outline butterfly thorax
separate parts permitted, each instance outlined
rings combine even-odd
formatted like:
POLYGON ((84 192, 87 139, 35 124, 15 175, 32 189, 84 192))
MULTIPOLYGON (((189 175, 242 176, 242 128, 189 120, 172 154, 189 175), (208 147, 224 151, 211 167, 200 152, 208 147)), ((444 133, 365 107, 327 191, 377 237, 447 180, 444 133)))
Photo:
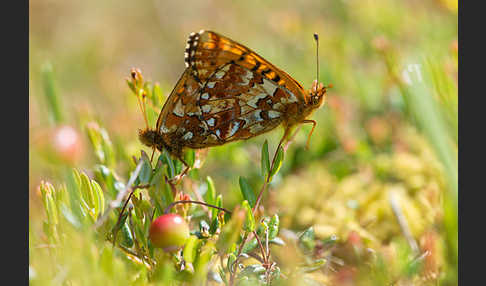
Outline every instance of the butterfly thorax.
POLYGON ((149 129, 139 130, 139 140, 145 145, 151 148, 155 148, 161 152, 165 149, 171 154, 179 158, 182 156, 182 148, 177 144, 167 144, 164 139, 162 134, 158 131, 149 129))
POLYGON ((288 115, 285 121, 286 126, 293 126, 302 123, 315 111, 321 107, 325 102, 327 88, 321 82, 318 86, 316 79, 312 85, 311 89, 307 91, 307 93, 303 95, 304 101, 300 101, 297 110, 290 110, 284 114, 288 115))

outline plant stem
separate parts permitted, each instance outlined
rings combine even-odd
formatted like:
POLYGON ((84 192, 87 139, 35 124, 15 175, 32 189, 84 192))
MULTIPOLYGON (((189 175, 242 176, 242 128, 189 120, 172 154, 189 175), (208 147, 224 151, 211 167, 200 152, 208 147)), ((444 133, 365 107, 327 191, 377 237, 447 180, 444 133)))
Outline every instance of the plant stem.
POLYGON ((174 205, 178 204, 189 203, 202 205, 220 210, 225 212, 229 214, 232 212, 224 208, 216 206, 206 203, 198 201, 184 200, 180 200, 182 201, 177 201, 173 202, 167 206, 168 207, 164 210, 164 214, 167 214, 174 205))
POLYGON ((277 147, 274 154, 271 165, 269 171, 266 176, 266 178, 258 196, 255 204, 252 210, 253 214, 257 210, 261 200, 263 194, 267 186, 270 181, 271 176, 270 175, 274 167, 275 161, 277 157, 278 152, 282 144, 287 137, 289 133, 290 129, 286 129, 284 134, 277 147))
MULTIPOLYGON (((234 262, 233 261, 233 265, 237 266, 237 264, 243 248, 248 238, 248 233, 245 233, 245 235, 241 244, 239 248, 238 253, 234 262)), ((233 286, 236 273, 236 267, 231 273, 230 277, 230 281, 229 285, 232 286, 233 286)), ((230 270, 232 270, 233 266, 231 264, 230 266, 230 270)))
POLYGON ((267 256, 266 252, 261 241, 256 232, 257 231, 253 231, 253 234, 257 240, 258 243, 261 251, 262 253, 263 259, 266 265, 268 263, 267 256))

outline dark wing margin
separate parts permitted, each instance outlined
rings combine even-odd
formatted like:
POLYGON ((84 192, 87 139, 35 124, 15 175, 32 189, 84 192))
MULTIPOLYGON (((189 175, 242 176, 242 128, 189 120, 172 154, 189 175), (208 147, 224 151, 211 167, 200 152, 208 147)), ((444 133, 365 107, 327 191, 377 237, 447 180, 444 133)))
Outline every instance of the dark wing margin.
POLYGON ((242 66, 249 70, 257 72, 265 78, 274 82, 279 86, 283 86, 289 90, 301 100, 305 101, 305 92, 303 87, 289 75, 269 62, 247 47, 217 33, 210 31, 201 30, 199 33, 191 33, 187 41, 185 53, 185 61, 186 67, 190 68, 193 72, 194 77, 200 82, 205 82, 217 69, 226 64, 232 62, 242 66))

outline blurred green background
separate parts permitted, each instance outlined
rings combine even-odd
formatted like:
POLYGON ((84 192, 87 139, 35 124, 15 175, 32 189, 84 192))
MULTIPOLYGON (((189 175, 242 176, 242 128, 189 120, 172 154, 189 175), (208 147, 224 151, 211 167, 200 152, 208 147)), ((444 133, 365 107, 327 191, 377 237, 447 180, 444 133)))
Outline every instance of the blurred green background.
MULTIPOLYGON (((320 35, 320 82, 334 86, 328 93, 326 105, 312 116, 318 123, 308 151, 304 149, 310 126, 303 127, 286 153, 282 169, 264 200, 268 213, 280 213, 283 226, 297 231, 313 225, 318 237, 324 238, 334 234, 346 240, 351 233, 359 233, 369 247, 385 251, 404 236, 393 209, 393 198, 397 198, 413 236, 421 250, 429 250, 433 255, 427 255, 425 281, 441 281, 448 285, 457 285, 457 107, 458 44, 457 0, 401 1, 397 0, 277 1, 79 1, 31 0, 29 7, 29 93, 30 235, 42 237, 42 222, 45 216, 38 189, 41 179, 56 185, 64 181, 64 166, 74 166, 90 175, 96 159, 85 131, 86 122, 95 121, 106 130, 114 146, 117 172, 127 180, 132 155, 139 156, 141 150, 150 151, 137 140, 138 129, 146 127, 135 99, 124 81, 132 67, 140 68, 146 80, 160 83, 162 94, 167 97, 184 69, 184 49, 187 36, 202 29, 213 30, 247 46, 292 76, 308 89, 315 78, 316 59, 313 32, 320 35), (60 126, 70 126, 74 129, 71 148, 56 144, 55 138, 60 126)), ((241 200, 238 184, 238 175, 247 177, 256 190, 260 184, 259 160, 261 144, 268 138, 272 153, 283 131, 279 129, 253 139, 210 149, 203 167, 195 175, 200 178, 213 177, 217 190, 225 195, 225 207, 231 208, 241 200)))

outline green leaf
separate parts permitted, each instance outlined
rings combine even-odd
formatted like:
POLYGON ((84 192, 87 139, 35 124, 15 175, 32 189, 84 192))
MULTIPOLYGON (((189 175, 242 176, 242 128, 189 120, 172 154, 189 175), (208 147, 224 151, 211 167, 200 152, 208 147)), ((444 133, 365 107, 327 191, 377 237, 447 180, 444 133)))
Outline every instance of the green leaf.
POLYGON ((268 142, 269 141, 265 140, 261 151, 261 169, 263 177, 266 177, 270 171, 270 164, 268 146, 268 142))
POLYGON ((47 105, 48 109, 47 110, 49 117, 52 123, 57 124, 61 124, 63 120, 62 107, 61 109, 60 97, 58 93, 55 85, 53 69, 51 63, 45 63, 42 67, 42 73, 44 85, 44 92, 46 97, 47 105))
POLYGON ((261 274, 265 273, 266 269, 262 265, 258 264, 254 264, 246 267, 240 272, 238 276, 239 278, 243 276, 257 276, 261 274))
POLYGON ((315 246, 315 233, 313 227, 310 227, 307 229, 300 235, 299 240, 299 244, 301 247, 302 248, 307 251, 313 251, 313 250, 315 246))
POLYGON ((130 79, 126 79, 126 82, 130 89, 134 94, 137 94, 135 85, 132 83, 130 79))
POLYGON ((172 199, 172 194, 169 189, 169 193, 166 192, 167 187, 164 176, 165 174, 165 165, 162 165, 162 161, 159 161, 156 168, 153 176, 150 183, 150 187, 148 190, 152 204, 154 205, 156 209, 159 214, 163 213, 164 207, 171 203, 173 198, 172 199))
POLYGON ((338 241, 338 237, 336 235, 333 235, 329 236, 329 237, 322 240, 323 245, 326 245, 324 246, 329 247, 333 245, 338 241))
POLYGON ((279 218, 277 214, 275 214, 271 219, 269 225, 269 237, 268 235, 269 240, 271 240, 275 238, 278 234, 279 228, 279 218))
POLYGON ((246 178, 240 176, 239 181, 240 189, 242 193, 244 199, 248 201, 252 207, 254 206, 256 202, 256 198, 254 193, 250 185, 246 179, 246 178))
POLYGON ((217 248, 220 254, 226 254, 230 248, 234 245, 240 236, 241 229, 245 220, 245 216, 246 212, 242 209, 237 206, 233 212, 230 220, 223 226, 217 242, 217 248))
POLYGON ((207 273, 209 269, 208 265, 216 250, 214 243, 212 241, 208 241, 205 245, 201 247, 200 253, 196 261, 195 266, 194 285, 201 285, 204 283, 202 282, 206 280, 207 273))
POLYGON ((195 158, 195 151, 193 149, 189 149, 188 151, 184 153, 184 159, 186 163, 187 163, 189 167, 193 167, 194 166, 195 158))
POLYGON ((242 253, 246 253, 250 252, 258 246, 258 242, 256 238, 254 238, 252 239, 246 243, 245 244, 243 248, 242 253))
POLYGON ((300 268, 300 270, 306 273, 308 273, 316 271, 322 268, 325 264, 326 260, 321 258, 319 259, 317 259, 311 263, 305 266, 300 268))
POLYGON ((110 167, 114 167, 115 163, 115 157, 114 152, 113 145, 110 139, 106 130, 98 125, 96 122, 90 122, 85 125, 86 132, 91 143, 97 157, 100 162, 101 163, 110 167))
MULTIPOLYGON (((220 210, 214 208, 213 207, 211 211, 212 213, 212 219, 210 231, 211 234, 214 234, 218 228, 222 227, 221 226, 224 222, 224 216, 221 222, 218 217, 220 210)), ((216 199, 216 201, 215 206, 220 207, 222 208, 223 206, 222 200, 222 196, 223 195, 219 194, 216 199)))
MULTIPOLYGON (((69 204, 70 208, 68 209, 75 218, 78 223, 79 223, 80 227, 84 225, 84 215, 85 217, 84 211, 81 206, 83 204, 81 203, 82 199, 79 188, 80 181, 79 175, 75 169, 73 172, 66 172, 66 182, 67 184, 66 189, 68 193, 69 197, 69 204)), ((77 227, 76 223, 71 223, 77 227)))
POLYGON ((266 232, 268 231, 270 219, 269 217, 263 217, 263 219, 261 219, 260 223, 257 229, 257 234, 260 236, 266 236, 266 232))
POLYGON ((120 230, 125 223, 128 217, 128 212, 125 212, 121 217, 119 222, 116 224, 115 225, 112 230, 112 233, 115 234, 120 230))
POLYGON ((163 98, 159 83, 155 83, 153 87, 152 94, 152 101, 154 106, 159 106, 162 101, 163 98))
POLYGON ((81 173, 80 175, 81 181, 80 189, 84 199, 90 208, 93 208, 94 206, 94 200, 93 191, 91 187, 90 179, 89 178, 85 173, 81 173))
POLYGON ((55 191, 54 187, 49 183, 47 182, 41 182, 40 189, 42 197, 42 202, 43 202, 47 217, 47 220, 49 225, 53 225, 58 223, 58 218, 57 209, 52 197, 55 191))
POLYGON ((159 157, 159 161, 161 161, 166 164, 167 164, 168 168, 168 174, 172 179, 176 174, 176 169, 173 161, 170 157, 169 153, 165 150, 164 151, 159 157))
POLYGON ((65 204, 62 204, 60 207, 61 212, 65 219, 73 226, 78 229, 81 229, 82 225, 79 219, 73 213, 65 204))
POLYGON ((143 161, 142 167, 138 176, 139 182, 140 184, 145 185, 149 183, 152 175, 152 168, 149 157, 148 156, 144 151, 142 151, 142 155, 141 157, 143 161))
POLYGON ((206 179, 207 186, 207 190, 205 194, 204 193, 204 198, 207 203, 210 204, 214 205, 216 202, 216 193, 213 180, 212 179, 210 176, 207 176, 206 179))
POLYGON ((270 240, 269 239, 269 243, 274 244, 281 246, 284 246, 285 244, 285 243, 281 238, 277 237, 274 238, 270 240))
POLYGON ((93 188, 93 193, 95 200, 95 218, 98 218, 98 215, 104 213, 104 202, 105 204, 104 196, 103 192, 100 186, 96 181, 92 180, 91 179, 92 190, 93 188))
POLYGON ((233 271, 234 266, 233 264, 236 260, 236 255, 232 253, 231 252, 228 256, 227 263, 227 268, 230 273, 234 272, 233 271))
MULTIPOLYGON (((284 151, 282 147, 280 146, 278 150, 273 168, 270 173, 270 178, 273 178, 274 175, 277 174, 280 169, 283 162, 284 156, 284 151)), ((270 180, 271 182, 271 179, 270 180)))
POLYGON ((188 240, 187 238, 183 252, 183 257, 185 261, 189 263, 193 263, 196 259, 197 254, 199 246, 199 241, 197 237, 193 235, 191 235, 188 240))
POLYGON ((129 228, 128 223, 124 223, 121 228, 120 234, 121 242, 122 245, 129 248, 133 246, 134 242, 133 237, 131 233, 129 228))
POLYGON ((242 204, 243 209, 246 211, 246 217, 244 225, 244 230, 247 232, 251 232, 255 230, 255 221, 252 210, 247 200, 244 200, 242 204))

